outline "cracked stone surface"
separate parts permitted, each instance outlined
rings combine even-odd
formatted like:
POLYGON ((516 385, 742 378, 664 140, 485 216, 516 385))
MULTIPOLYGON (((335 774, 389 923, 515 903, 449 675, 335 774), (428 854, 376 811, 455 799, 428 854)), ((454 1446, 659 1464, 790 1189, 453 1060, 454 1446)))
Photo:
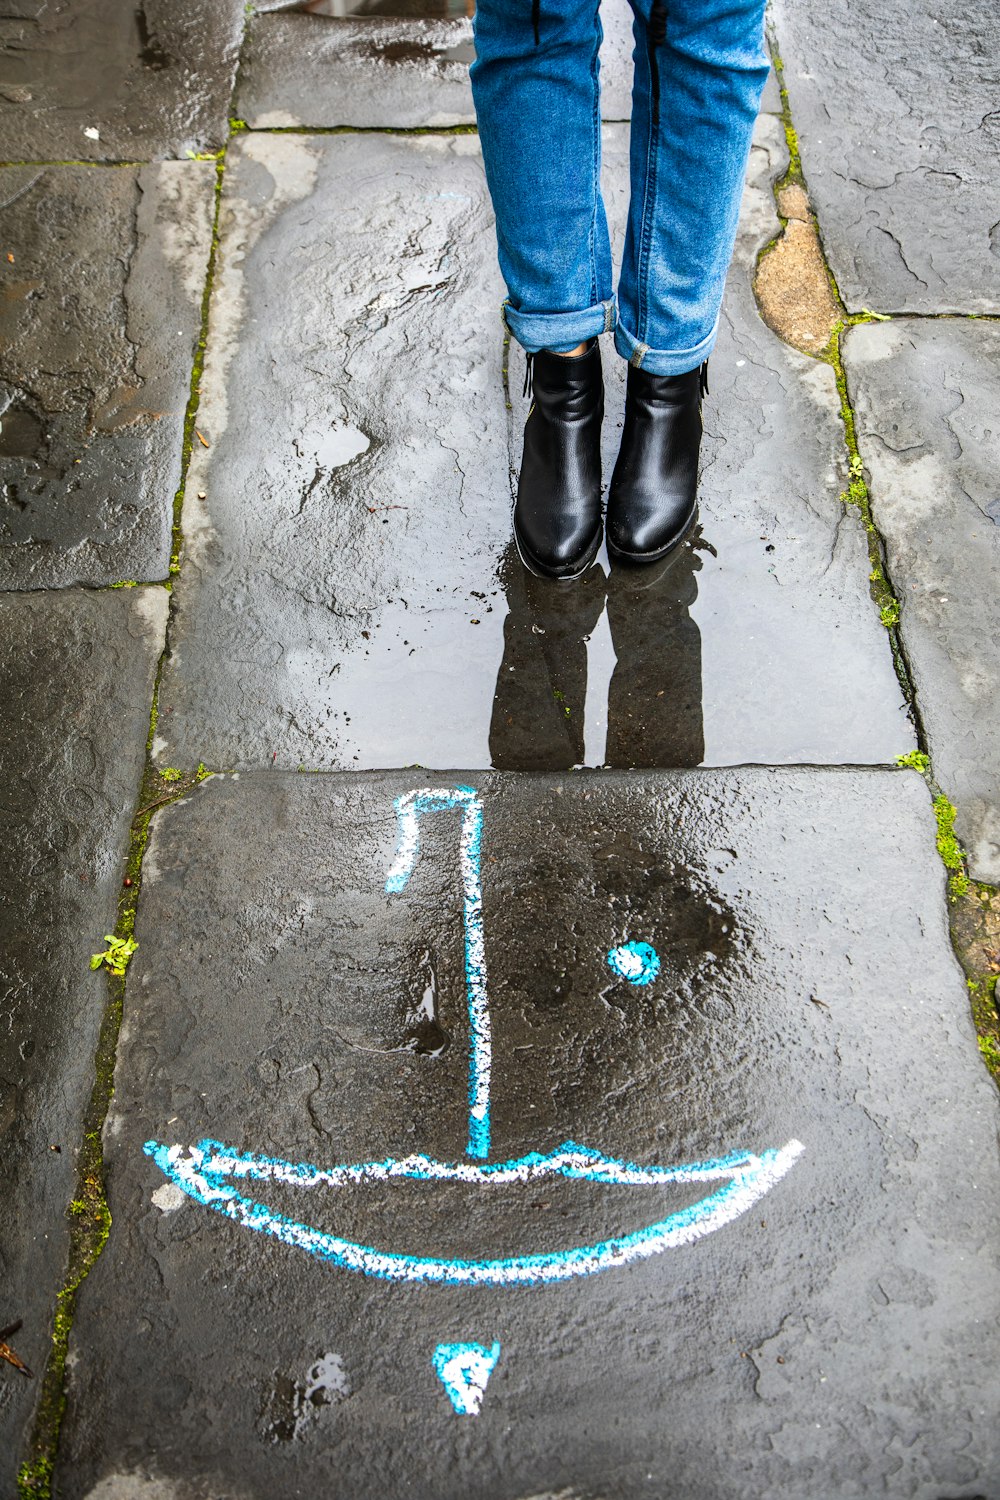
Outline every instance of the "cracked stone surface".
MULTIPOLYGON (((576 763, 887 762, 913 745, 884 634, 867 593, 868 553, 859 519, 841 505, 845 452, 832 370, 786 347, 759 319, 750 283, 757 250, 778 227, 769 185, 785 160, 780 123, 762 116, 707 416, 701 532, 649 591, 595 569, 586 589, 537 591, 509 558, 511 471, 519 460, 522 354, 511 351, 509 414, 501 378, 503 352, 497 311, 502 295, 485 183, 475 137, 246 136, 230 151, 199 425, 212 447, 195 447, 184 503, 185 563, 177 588, 172 656, 165 672, 156 753, 175 765, 360 768, 412 764, 561 769, 576 763)), ((609 209, 619 247, 625 215, 627 128, 607 127, 604 146, 609 209)), ((605 473, 610 476, 624 397, 624 365, 608 347, 605 473)))
MULTIPOLYGON (((66 1210, 74 1194, 81 1118, 93 1084, 95 1046, 108 991, 103 976, 90 972, 88 960, 113 926, 138 781, 141 774, 154 673, 163 643, 168 599, 163 589, 137 589, 99 594, 19 595, 0 600, 0 1027, 0 1327, 19 1317, 24 1325, 11 1342, 39 1378, 48 1353, 55 1295, 63 1281, 68 1242, 66 1210)), ((13 1495, 17 1466, 41 1381, 26 1381, 5 1365, 0 1387, 0 1493, 13 1495)))
POLYGON ((904 321, 855 327, 848 333, 843 349, 850 394, 856 410, 859 445, 870 475, 873 515, 886 543, 889 574, 901 604, 900 628, 938 781, 958 807, 956 830, 970 854, 970 872, 978 879, 1000 884, 1000 728, 996 712, 1000 694, 1000 607, 995 590, 1000 563, 1000 426, 1000 328, 984 321, 904 321))
MULTIPOLYGON (((1000 1300, 995 1227, 1000 1206, 997 1093, 979 1064, 963 979, 950 948, 927 789, 911 772, 748 770, 473 778, 480 789, 486 980, 493 1021, 492 1162, 575 1141, 614 1159, 677 1165, 800 1142, 804 1152, 753 1209, 701 1239, 578 1281, 513 1289, 394 1283, 355 1275, 192 1202, 142 1151, 149 1140, 186 1148, 209 1136, 232 1149, 324 1166, 425 1155, 461 1162, 466 1139, 468 1056, 457 813, 425 814, 411 882, 400 895, 383 889, 397 840, 393 797, 454 779, 410 774, 216 776, 153 820, 107 1139, 112 1236, 78 1300, 58 1493, 67 1498, 162 1492, 177 1500, 227 1493, 248 1500, 326 1491, 331 1472, 351 1497, 512 1497, 545 1493, 664 1498, 727 1500, 747 1494, 849 1500, 882 1492, 926 1500, 994 1493, 1000 1473, 994 1340, 1000 1300), (437 1344, 459 1340, 502 1346, 478 1418, 456 1417, 430 1364, 437 1344), (613 977, 605 955, 626 938, 655 945, 662 969, 644 988, 613 977)), ((270 1210, 379 1250, 467 1258, 554 1252, 642 1228, 704 1196, 702 1185, 620 1188, 553 1177, 493 1186, 400 1180, 336 1189, 237 1179, 236 1190, 270 1210)))
MULTIPOLYGON (((330 127, 341 125, 407 128, 473 123, 475 119, 467 68, 474 57, 471 21, 463 17, 433 18, 411 14, 391 16, 385 14, 339 19, 313 14, 257 14, 249 22, 236 99, 236 113, 255 129, 289 126, 330 127)), ((631 112, 632 47, 631 12, 627 0, 605 0, 600 9, 605 35, 601 51, 602 116, 606 120, 628 120, 631 112)))
POLYGON ((21 589, 165 578, 168 572, 174 496, 180 481, 184 416, 198 337, 214 206, 215 172, 213 163, 167 162, 137 167, 46 166, 0 169, 0 195, 5 203, 0 318, 0 588, 21 589))
POLYGON ((467 67, 474 56, 471 23, 465 18, 432 19, 378 16, 340 19, 300 14, 256 14, 248 25, 235 110, 254 129, 299 125, 324 127, 341 125, 410 128, 471 123, 475 120, 467 67))
POLYGON ((14 0, 0 19, 0 132, 7 161, 73 160, 114 161, 183 156, 186 151, 216 151, 224 145, 228 131, 228 110, 244 21, 244 0, 143 0, 130 4, 115 0, 14 0))
POLYGON ((1000 44, 1000 18, 993 0, 977 0, 949 10, 930 0, 912 0, 906 7, 882 0, 774 0, 772 20, 785 67, 785 79, 805 173, 818 215, 826 253, 849 311, 924 312, 1000 312, 1000 214, 996 192, 996 167, 1000 137, 996 58, 1000 44))

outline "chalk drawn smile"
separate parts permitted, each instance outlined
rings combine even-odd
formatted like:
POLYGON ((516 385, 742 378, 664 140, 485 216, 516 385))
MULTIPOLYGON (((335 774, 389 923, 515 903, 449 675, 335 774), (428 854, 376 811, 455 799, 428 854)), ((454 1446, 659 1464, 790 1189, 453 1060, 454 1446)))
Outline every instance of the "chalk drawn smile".
MULTIPOLYGON (((483 811, 476 791, 463 787, 412 791, 396 801, 400 843, 384 889, 391 894, 404 890, 419 856, 419 820, 422 815, 455 807, 463 808, 460 860, 464 895, 465 971, 470 1034, 467 1161, 448 1163, 419 1154, 400 1159, 322 1167, 235 1151, 211 1139, 188 1148, 148 1141, 143 1148, 163 1173, 190 1198, 236 1222, 343 1268, 387 1280, 470 1286, 512 1287, 562 1281, 629 1264, 693 1242, 742 1216, 788 1172, 804 1148, 797 1140, 759 1154, 738 1151, 716 1160, 674 1166, 636 1165, 568 1141, 546 1154, 535 1152, 501 1163, 490 1161, 490 1086, 492 1043, 483 934, 480 859, 483 811), (463 1184, 480 1191, 557 1177, 623 1188, 719 1183, 710 1194, 643 1229, 571 1248, 482 1259, 447 1258, 394 1252, 353 1241, 294 1220, 241 1193, 235 1184, 246 1182, 277 1184, 306 1190, 379 1185, 398 1179, 463 1184)), ((630 942, 609 951, 611 969, 632 984, 649 984, 660 970, 660 960, 648 942, 630 942)))

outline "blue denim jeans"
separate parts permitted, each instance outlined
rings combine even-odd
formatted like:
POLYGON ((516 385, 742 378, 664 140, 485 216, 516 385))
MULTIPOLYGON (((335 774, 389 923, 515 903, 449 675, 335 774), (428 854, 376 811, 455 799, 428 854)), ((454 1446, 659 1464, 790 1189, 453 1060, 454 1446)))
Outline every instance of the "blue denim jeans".
POLYGON ((617 300, 614 295, 608 226, 600 190, 599 49, 602 33, 597 0, 477 0, 472 84, 487 177, 496 216, 500 266, 509 291, 503 314, 509 330, 529 353, 545 348, 563 352, 613 327, 617 351, 634 365, 661 375, 683 374, 707 359, 715 340, 724 284, 732 252, 752 131, 768 69, 763 36, 764 0, 633 0, 635 49, 630 154, 631 200, 617 300))

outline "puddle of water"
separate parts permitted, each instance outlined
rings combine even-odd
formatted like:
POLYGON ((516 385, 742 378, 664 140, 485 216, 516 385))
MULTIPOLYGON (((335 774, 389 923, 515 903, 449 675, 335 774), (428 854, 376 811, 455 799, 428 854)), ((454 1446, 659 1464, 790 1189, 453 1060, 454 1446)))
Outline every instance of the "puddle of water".
POLYGON ((575 765, 605 765, 619 768, 696 766, 704 759, 701 689, 701 636, 690 612, 697 595, 695 575, 702 564, 694 541, 662 568, 623 573, 596 565, 570 589, 531 577, 510 549, 499 571, 508 602, 503 659, 498 673, 490 730, 490 763, 499 770, 559 770, 575 765))
POLYGON ((399 39, 383 43, 374 35, 367 49, 368 55, 381 61, 393 63, 424 62, 431 60, 471 63, 475 58, 475 48, 471 41, 443 49, 420 41, 415 38, 399 39))
POLYGON ((584 763, 589 766, 601 766, 606 762, 608 721, 608 690, 615 667, 614 645, 605 608, 587 641, 587 682, 584 712, 584 763))
POLYGON ((142 66, 149 71, 161 71, 171 66, 174 60, 169 53, 163 49, 155 32, 150 30, 144 4, 136 6, 135 17, 139 43, 139 59, 142 66))
POLYGON ((284 1372, 275 1372, 268 1387, 256 1429, 264 1441, 272 1444, 287 1443, 304 1436, 323 1408, 338 1404, 351 1395, 351 1385, 341 1356, 333 1351, 323 1354, 309 1369, 303 1379, 297 1380, 284 1372))
MULTIPOLYGON (((531 577, 510 543, 483 589, 441 588, 434 608, 389 598, 366 619, 355 643, 329 656, 322 666, 330 697, 325 726, 340 765, 372 768, 403 765, 557 771, 585 765, 623 768, 698 766, 705 758, 701 692, 701 634, 693 616, 701 558, 697 536, 662 570, 625 575, 597 564, 570 588, 531 577)), ((314 693, 315 661, 308 648, 286 650, 284 661, 294 695, 314 693)), ((363 519, 377 537, 394 517, 376 513, 363 519)), ((322 456, 300 443, 303 453, 322 476, 322 456)), ((442 1040, 428 1032, 429 1050, 437 1050, 442 1040)))
POLYGON ((420 1056, 438 1057, 445 1051, 451 1039, 438 1020, 437 975, 430 950, 423 954, 420 970, 425 981, 420 999, 407 1014, 406 1020, 409 1050, 420 1056))
POLYGON ((301 433, 293 445, 300 457, 309 457, 314 460, 318 470, 325 472, 333 468, 344 466, 368 450, 371 445, 370 437, 353 426, 336 424, 330 427, 321 427, 301 433))
POLYGON ((0 455, 11 457, 35 457, 43 442, 43 429, 41 421, 30 411, 23 408, 11 407, 6 410, 0 418, 0 455))

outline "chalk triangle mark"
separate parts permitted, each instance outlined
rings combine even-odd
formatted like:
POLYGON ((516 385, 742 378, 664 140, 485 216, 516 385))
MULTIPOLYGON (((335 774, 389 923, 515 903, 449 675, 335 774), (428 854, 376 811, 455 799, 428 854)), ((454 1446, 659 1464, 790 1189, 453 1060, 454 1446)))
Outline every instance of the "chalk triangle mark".
POLYGON ((440 1344, 434 1351, 432 1361, 435 1372, 442 1383, 457 1415, 479 1415, 486 1386, 500 1356, 501 1346, 497 1340, 489 1347, 475 1343, 440 1344))

